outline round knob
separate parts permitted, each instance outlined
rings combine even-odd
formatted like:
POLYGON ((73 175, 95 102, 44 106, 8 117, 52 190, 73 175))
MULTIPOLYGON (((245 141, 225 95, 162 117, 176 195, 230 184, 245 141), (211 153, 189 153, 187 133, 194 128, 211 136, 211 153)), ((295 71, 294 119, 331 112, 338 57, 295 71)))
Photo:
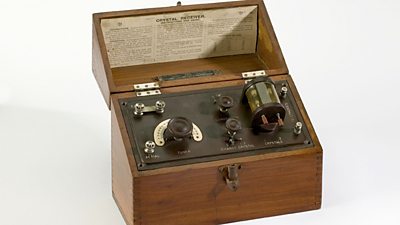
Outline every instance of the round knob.
POLYGON ((166 137, 167 138, 171 138, 171 137, 176 140, 181 140, 181 139, 190 137, 192 134, 193 127, 193 123, 188 119, 183 117, 176 117, 171 119, 168 123, 166 131, 167 132, 166 137))
POLYGON ((228 130, 228 131, 233 133, 238 131, 242 129, 242 127, 241 123, 238 119, 232 118, 231 118, 226 121, 226 127, 228 130))
POLYGON ((226 111, 234 106, 234 102, 232 97, 228 96, 219 96, 217 100, 217 103, 219 107, 221 112, 228 112, 226 111))

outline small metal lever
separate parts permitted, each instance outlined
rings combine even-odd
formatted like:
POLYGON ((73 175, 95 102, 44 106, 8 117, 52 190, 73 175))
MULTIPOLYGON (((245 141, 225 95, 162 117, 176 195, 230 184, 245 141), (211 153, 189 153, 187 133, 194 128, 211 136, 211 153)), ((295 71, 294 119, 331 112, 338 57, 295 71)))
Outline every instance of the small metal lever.
POLYGON ((222 167, 220 167, 219 170, 222 174, 227 185, 230 190, 234 192, 237 191, 240 185, 239 179, 239 175, 238 170, 242 169, 240 164, 231 164, 233 165, 229 165, 222 167))
POLYGON ((143 116, 144 113, 153 112, 159 113, 160 114, 164 113, 166 104, 165 103, 164 101, 160 100, 158 100, 155 104, 154 106, 146 106, 142 103, 137 103, 133 106, 134 110, 134 115, 138 117, 143 116))

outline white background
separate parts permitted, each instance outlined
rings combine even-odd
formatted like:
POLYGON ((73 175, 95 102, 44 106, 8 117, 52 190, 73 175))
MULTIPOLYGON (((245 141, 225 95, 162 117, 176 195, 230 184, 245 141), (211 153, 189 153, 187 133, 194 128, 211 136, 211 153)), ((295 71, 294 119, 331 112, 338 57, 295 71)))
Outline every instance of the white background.
MULTIPOLYGON (((70 0, 66 1, 42 0, 10 1, 0 0, 0 225, 124 225, 123 220, 111 196, 110 125, 110 115, 91 72, 91 14, 95 12, 174 5, 175 1, 70 0)), ((337 0, 333 1, 305 0, 298 1, 282 0, 267 0, 266 3, 286 60, 324 149, 323 206, 321 210, 237 223, 241 225, 272 224, 276 225, 291 224, 400 224, 399 206, 400 198, 400 137, 400 103, 399 99, 400 79, 400 3, 396 0, 337 0)), ((203 1, 187 0, 184 4, 216 1, 212 0, 203 1)))

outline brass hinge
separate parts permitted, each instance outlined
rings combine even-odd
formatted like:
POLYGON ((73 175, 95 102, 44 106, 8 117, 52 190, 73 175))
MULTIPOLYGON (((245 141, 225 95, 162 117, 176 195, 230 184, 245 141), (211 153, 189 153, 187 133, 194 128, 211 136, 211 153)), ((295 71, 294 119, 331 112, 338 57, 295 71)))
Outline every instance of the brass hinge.
POLYGON ((245 81, 246 83, 253 79, 254 78, 262 76, 267 76, 267 74, 265 70, 259 70, 257 71, 243 72, 242 74, 242 78, 246 80, 245 81))
POLYGON ((159 82, 152 82, 148 83, 134 84, 134 90, 136 91, 136 95, 139 96, 146 96, 157 95, 161 94, 159 82))

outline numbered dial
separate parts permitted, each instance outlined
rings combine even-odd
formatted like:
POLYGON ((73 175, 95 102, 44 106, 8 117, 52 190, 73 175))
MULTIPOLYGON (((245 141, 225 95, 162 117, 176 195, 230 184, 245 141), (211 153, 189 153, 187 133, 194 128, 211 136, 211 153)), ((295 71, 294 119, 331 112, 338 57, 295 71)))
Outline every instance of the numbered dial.
POLYGON ((165 120, 158 124, 154 131, 154 139, 157 146, 164 146, 167 140, 171 138, 179 139, 186 138, 191 138, 195 141, 198 142, 202 141, 203 137, 202 133, 198 126, 186 119, 181 117, 170 119, 165 120))

